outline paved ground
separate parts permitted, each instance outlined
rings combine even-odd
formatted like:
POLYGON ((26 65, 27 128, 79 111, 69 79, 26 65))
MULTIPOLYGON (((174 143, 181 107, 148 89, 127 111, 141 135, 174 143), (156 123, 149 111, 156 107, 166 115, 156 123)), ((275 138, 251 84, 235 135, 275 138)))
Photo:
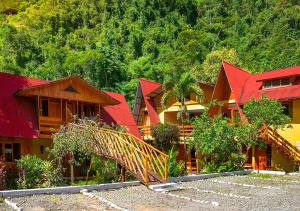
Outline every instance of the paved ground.
MULTIPOLYGON (((62 194, 60 195, 39 195, 31 196, 16 198, 11 198, 10 200, 16 203, 26 211, 52 211, 57 210, 64 211, 83 210, 81 211, 111 210, 115 210, 111 208, 106 204, 102 203, 96 199, 87 197, 81 194, 62 194)), ((0 207, 0 210, 11 210, 6 207, 0 207)))
MULTIPOLYGON (((240 176, 220 177, 211 179, 180 183, 179 185, 185 189, 166 193, 162 193, 154 192, 141 185, 139 186, 116 190, 92 192, 93 195, 99 196, 103 199, 109 201, 122 208, 132 210, 281 210, 300 210, 300 176, 269 176, 259 175, 259 177, 249 176, 240 176)), ((10 199, 17 203, 26 210, 116 210, 107 206, 107 202, 102 202, 95 198, 90 198, 80 194, 75 194, 71 195, 47 195, 16 198, 10 199)), ((8 210, 7 207, 0 206, 0 210, 8 210)))
POLYGON ((228 177, 221 177, 210 179, 182 183, 179 185, 187 189, 171 192, 172 196, 161 193, 154 192, 142 186, 133 187, 125 189, 111 191, 95 192, 97 195, 101 196, 122 207, 133 210, 300 210, 300 176, 268 176, 268 178, 264 178, 249 176, 232 176, 228 177), (214 206, 217 202, 220 206, 214 206))

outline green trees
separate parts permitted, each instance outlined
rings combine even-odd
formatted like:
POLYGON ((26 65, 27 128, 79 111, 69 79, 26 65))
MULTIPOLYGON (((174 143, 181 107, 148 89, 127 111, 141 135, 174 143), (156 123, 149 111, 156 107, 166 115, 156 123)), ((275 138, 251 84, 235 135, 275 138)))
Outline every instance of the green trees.
POLYGON ((255 127, 269 126, 273 127, 275 129, 282 128, 284 127, 290 122, 291 118, 287 113, 290 108, 287 108, 291 105, 287 104, 285 105, 287 106, 282 105, 278 100, 274 99, 268 99, 267 97, 263 96, 260 100, 253 99, 250 101, 245 103, 242 109, 246 117, 250 124, 255 125, 257 126, 255 127))
POLYGON ((281 103, 276 100, 263 97, 259 100, 253 99, 243 105, 243 111, 248 121, 246 122, 236 122, 236 124, 230 124, 231 120, 220 115, 213 117, 213 118, 208 115, 208 111, 205 112, 193 122, 194 129, 193 133, 194 139, 191 140, 191 146, 202 152, 205 156, 205 162, 204 171, 228 171, 237 170, 243 167, 247 158, 249 150, 256 145, 264 145, 264 141, 261 139, 260 132, 263 126, 270 126, 275 129, 284 128, 289 122, 291 118, 284 113, 285 107, 281 103), (246 158, 242 153, 242 147, 246 147, 246 158))
POLYGON ((137 79, 143 77, 162 82, 167 72, 176 64, 183 64, 186 70, 192 71, 202 82, 212 82, 218 69, 220 58, 225 59, 253 72, 257 72, 300 64, 299 20, 299 8, 296 1, 291 0, 281 1, 241 1, 231 0, 227 2, 214 0, 189 1, 151 1, 141 0, 119 1, 92 0, 88 1, 70 0, 20 0, 12 2, 7 0, 0 3, 0 10, 4 11, 10 7, 17 10, 18 14, 8 15, 4 13, 0 15, 0 65, 1 71, 9 72, 48 79, 54 79, 69 75, 80 75, 99 88, 104 88, 126 93, 128 99, 133 101, 137 79))
MULTIPOLYGON (((202 98, 203 94, 195 78, 188 71, 186 72, 182 72, 182 67, 175 66, 176 69, 173 70, 169 72, 166 76, 163 84, 164 94, 162 97, 161 102, 162 105, 165 106, 167 105, 169 99, 172 98, 176 99, 176 101, 180 102, 180 108, 177 114, 177 118, 181 120, 182 128, 185 124, 188 117, 188 113, 186 105, 186 97, 190 96, 191 93, 193 93, 197 96, 199 100, 202 98)), ((186 150, 186 142, 185 137, 183 137, 184 141, 185 161, 185 170, 186 168, 186 163, 187 159, 186 150)))
MULTIPOLYGON (((67 158, 70 166, 70 171, 71 183, 75 182, 74 181, 74 166, 78 166, 82 164, 84 160, 90 159, 96 154, 94 149, 92 133, 94 128, 97 128, 97 123, 91 120, 87 119, 74 119, 74 123, 70 123, 62 128, 59 132, 55 133, 53 137, 53 146, 50 151, 50 154, 58 164, 59 167, 62 167, 63 163, 63 159, 67 158)), ((89 173, 90 168, 87 172, 89 173)), ((87 176, 88 179, 88 173, 87 176)))
POLYGON ((60 172, 60 169, 56 168, 51 161, 42 160, 42 159, 34 155, 26 155, 16 162, 19 171, 18 186, 19 189, 37 188, 52 187, 56 186, 60 184, 62 180, 60 172))
POLYGON ((224 118, 220 115, 212 118, 208 115, 208 111, 206 111, 199 117, 197 117, 193 123, 194 130, 193 131, 193 137, 190 141, 191 146, 200 151, 204 154, 204 167, 203 172, 217 172, 238 170, 242 168, 243 164, 243 158, 240 152, 241 147, 241 143, 237 142, 236 135, 236 125, 228 124, 229 120, 228 118, 224 118))
POLYGON ((166 124, 159 123, 151 127, 151 133, 154 139, 153 144, 153 145, 161 150, 167 151, 171 149, 172 147, 173 146, 178 144, 179 142, 179 136, 180 136, 179 132, 180 132, 178 127, 176 126, 178 125, 166 124))

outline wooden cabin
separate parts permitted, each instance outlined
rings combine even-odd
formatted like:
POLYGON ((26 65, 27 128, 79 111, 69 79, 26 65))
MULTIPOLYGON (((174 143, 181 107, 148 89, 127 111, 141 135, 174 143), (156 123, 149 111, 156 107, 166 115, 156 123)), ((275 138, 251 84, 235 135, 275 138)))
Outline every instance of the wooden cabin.
POLYGON ((286 114, 290 115, 292 128, 286 128, 277 132, 269 130, 266 138, 267 148, 254 147, 248 154, 247 166, 254 169, 264 170, 267 169, 291 171, 295 169, 297 165, 300 165, 300 79, 300 66, 298 66, 254 74, 248 72, 223 61, 216 83, 213 94, 212 99, 220 101, 224 104, 221 108, 217 106, 210 110, 212 115, 221 114, 230 118, 234 122, 236 118, 245 118, 241 109, 244 103, 251 100, 252 98, 259 99, 263 96, 273 99, 279 100, 285 107, 286 114))
POLYGON ((39 79, 4 73, 0 73, 0 156, 6 161, 8 165, 14 166, 14 161, 23 155, 28 154, 34 154, 46 159, 47 155, 46 148, 51 146, 52 142, 51 137, 52 133, 63 125, 71 121, 74 115, 81 117, 97 117, 99 122, 103 123, 123 126, 131 133, 136 136, 140 137, 138 130, 128 105, 123 95, 116 93, 102 91, 92 86, 77 76, 64 78, 59 80, 49 81, 39 79))
MULTIPOLYGON (((133 114, 143 139, 151 142, 152 138, 151 133, 151 127, 156 124, 161 123, 167 123, 177 125, 180 131, 181 142, 178 147, 179 149, 178 160, 184 160, 184 150, 183 137, 186 137, 187 141, 189 139, 193 128, 189 124, 182 126, 180 120, 178 120, 177 115, 180 109, 180 102, 173 98, 170 98, 166 107, 161 106, 161 100, 163 93, 162 85, 158 83, 144 79, 140 79, 137 89, 136 94, 136 99, 133 114)), ((210 100, 213 90, 213 86, 208 84, 199 83, 199 87, 203 90, 204 96, 204 100, 200 103, 195 94, 193 93, 186 97, 187 99, 186 104, 190 119, 191 118, 198 116, 204 111, 206 105, 210 100)), ((187 166, 189 171, 196 170, 196 152, 193 150, 188 152, 188 158, 187 166)))

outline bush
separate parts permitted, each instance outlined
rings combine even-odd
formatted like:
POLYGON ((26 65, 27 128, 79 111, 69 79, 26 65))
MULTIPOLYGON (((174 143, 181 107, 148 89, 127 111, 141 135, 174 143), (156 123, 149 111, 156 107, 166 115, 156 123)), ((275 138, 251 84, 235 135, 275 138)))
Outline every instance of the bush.
POLYGON ((101 183, 116 182, 120 179, 119 178, 118 170, 116 162, 108 159, 102 159, 96 156, 92 158, 92 165, 91 174, 94 175, 94 178, 97 184, 101 183))
POLYGON ((153 144, 154 145, 158 148, 162 150, 167 151, 171 149, 172 145, 177 144, 178 144, 179 140, 179 130, 177 126, 176 125, 168 124, 160 124, 162 123, 155 125, 151 128, 151 132, 154 139, 153 144))
POLYGON ((204 166, 203 172, 209 173, 214 172, 221 172, 238 170, 242 168, 244 161, 243 155, 241 151, 241 143, 238 142, 237 131, 237 127, 232 124, 227 124, 230 120, 221 116, 217 116, 213 118, 210 117, 206 111, 199 117, 197 117, 193 123, 194 128, 193 135, 194 138, 190 141, 192 147, 200 151, 205 155, 204 166))
POLYGON ((169 158, 168 161, 168 176, 177 177, 177 176, 181 176, 185 174, 184 167, 184 163, 183 161, 179 161, 178 163, 177 158, 178 152, 173 149, 175 148, 171 148, 168 153, 169 158))
POLYGON ((61 179, 60 171, 55 167, 53 165, 50 161, 43 160, 40 158, 34 155, 26 155, 16 162, 19 171, 18 188, 23 189, 32 188, 51 187, 56 186, 60 183, 61 179))

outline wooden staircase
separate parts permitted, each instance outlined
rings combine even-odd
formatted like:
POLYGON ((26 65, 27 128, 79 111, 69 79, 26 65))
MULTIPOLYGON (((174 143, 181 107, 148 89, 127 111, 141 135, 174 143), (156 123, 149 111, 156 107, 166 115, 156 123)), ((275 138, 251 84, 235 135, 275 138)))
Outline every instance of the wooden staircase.
POLYGON ((277 152, 278 152, 284 156, 288 159, 294 161, 294 162, 296 165, 300 165, 300 150, 299 150, 287 140, 270 127, 265 127, 264 130, 264 139, 266 142, 268 144, 275 148, 277 152))
POLYGON ((100 156, 109 158, 115 160, 123 167, 130 172, 144 184, 147 185, 150 183, 162 183, 167 182, 168 174, 168 156, 164 153, 160 151, 152 146, 132 135, 127 133, 118 132, 110 129, 98 128, 93 134, 93 140, 95 145, 95 149, 100 156))

